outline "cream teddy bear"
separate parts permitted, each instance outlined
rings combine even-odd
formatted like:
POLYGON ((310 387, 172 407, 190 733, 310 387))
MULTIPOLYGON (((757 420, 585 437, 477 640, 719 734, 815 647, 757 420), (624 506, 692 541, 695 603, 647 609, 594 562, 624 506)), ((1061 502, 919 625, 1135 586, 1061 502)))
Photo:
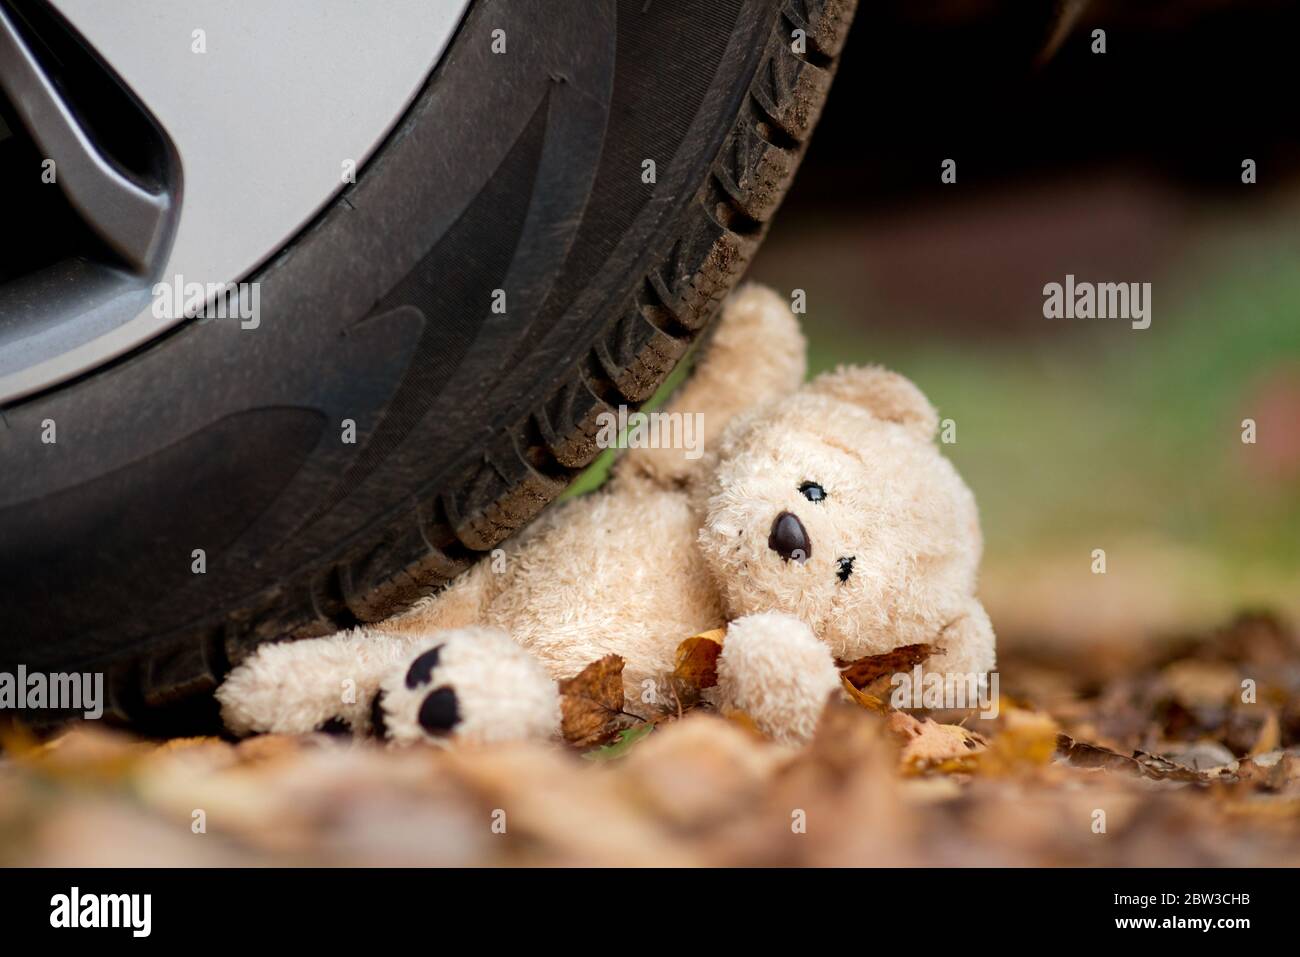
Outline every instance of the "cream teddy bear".
POLYGON ((936 445, 937 413, 911 381, 878 367, 841 368, 804 383, 806 344, 787 305, 771 291, 749 286, 731 298, 701 362, 665 412, 703 413, 704 454, 692 456, 682 449, 640 448, 623 453, 604 488, 554 507, 504 547, 504 560, 479 562, 439 593, 386 622, 318 639, 264 645, 232 672, 217 692, 226 723, 233 732, 308 732, 337 722, 398 741, 486 741, 556 734, 559 722, 557 682, 611 652, 623 657, 627 710, 645 717, 674 707, 666 682, 684 637, 727 626, 710 700, 718 709, 744 711, 761 731, 784 741, 808 739, 829 696, 842 691, 835 659, 852 660, 925 641, 942 647, 926 670, 981 676, 994 666, 994 633, 974 590, 982 540, 973 496, 936 445))

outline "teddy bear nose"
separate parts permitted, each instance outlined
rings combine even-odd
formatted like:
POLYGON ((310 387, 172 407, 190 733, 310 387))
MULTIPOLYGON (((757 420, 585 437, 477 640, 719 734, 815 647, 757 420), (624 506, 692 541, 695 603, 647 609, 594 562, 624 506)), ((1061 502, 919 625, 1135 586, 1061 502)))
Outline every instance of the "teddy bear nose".
POLYGON ((802 564, 811 556, 811 543, 804 527, 796 515, 789 512, 782 512, 774 520, 769 537, 769 547, 780 555, 786 561, 794 560, 802 564))

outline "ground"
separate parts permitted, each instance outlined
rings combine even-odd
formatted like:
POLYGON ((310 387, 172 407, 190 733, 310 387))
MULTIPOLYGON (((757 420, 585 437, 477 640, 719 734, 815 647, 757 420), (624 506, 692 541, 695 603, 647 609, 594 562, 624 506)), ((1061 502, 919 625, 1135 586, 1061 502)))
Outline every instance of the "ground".
MULTIPOLYGON (((89 724, 39 745, 10 728, 0 769, 0 865, 510 864, 679 865, 1300 865, 1300 639, 1291 627, 1267 615, 1243 615, 1227 627, 1134 650, 1096 642, 1064 654, 1056 644, 1003 652, 999 715, 898 713, 888 707, 888 676, 870 681, 871 665, 850 672, 865 690, 829 707, 814 742, 803 748, 782 747, 760 738, 740 715, 721 716, 699 704, 654 725, 636 725, 602 746, 541 743, 456 751, 383 746, 320 734, 297 739, 265 735, 238 743, 212 738, 155 742, 89 724)), ((610 663, 603 663, 568 711, 570 736, 590 741, 610 663)), ((706 659, 697 641, 682 668, 685 703, 706 659)), ((608 729, 628 723, 611 712, 608 729)))

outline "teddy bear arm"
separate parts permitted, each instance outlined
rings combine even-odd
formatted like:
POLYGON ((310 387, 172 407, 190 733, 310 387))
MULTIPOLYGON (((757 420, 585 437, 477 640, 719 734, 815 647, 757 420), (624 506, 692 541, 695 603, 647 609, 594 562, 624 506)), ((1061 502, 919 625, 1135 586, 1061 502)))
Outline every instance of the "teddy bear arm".
POLYGON ((666 487, 683 486, 703 471, 706 458, 698 452, 712 448, 729 422, 739 414, 767 400, 790 395, 800 387, 806 371, 806 341, 787 303, 771 290, 751 284, 728 299, 711 340, 704 344, 693 372, 661 410, 667 414, 700 415, 704 440, 694 449, 672 448, 633 448, 617 463, 616 474, 642 476, 666 487))
POLYGON ((718 664, 717 704, 723 712, 741 711, 764 733, 784 742, 798 743, 810 740, 830 696, 841 688, 840 676, 828 646, 802 621, 782 612, 766 612, 740 617, 728 626, 718 664))
POLYGON ((943 650, 926 662, 926 670, 944 673, 986 675, 996 667, 995 635, 987 613, 977 598, 972 597, 951 615, 938 643, 943 650))

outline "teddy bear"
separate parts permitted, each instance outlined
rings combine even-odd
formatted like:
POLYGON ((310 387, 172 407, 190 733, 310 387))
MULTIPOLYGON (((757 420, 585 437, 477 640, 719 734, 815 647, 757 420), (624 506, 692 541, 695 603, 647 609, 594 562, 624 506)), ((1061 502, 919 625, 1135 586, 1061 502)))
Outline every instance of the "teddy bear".
POLYGON ((262 645, 232 671, 216 693, 231 732, 307 733, 330 725, 399 742, 481 742, 553 736, 561 723, 557 683, 606 655, 621 655, 628 713, 649 719, 674 707, 666 684, 684 637, 726 628, 707 702, 723 712, 739 711, 771 738, 796 744, 810 738, 830 696, 843 693, 837 663, 927 642, 940 649, 925 663, 928 671, 983 676, 996 664, 994 630, 975 592, 982 542, 974 496, 936 445, 938 414, 913 382, 881 367, 841 367, 805 382, 807 343, 786 301, 768 289, 748 285, 730 298, 692 375, 670 398, 664 413, 703 414, 703 455, 678 448, 638 447, 621 453, 602 488, 554 506, 504 546, 503 553, 473 566, 439 592, 389 620, 320 638, 262 645))

